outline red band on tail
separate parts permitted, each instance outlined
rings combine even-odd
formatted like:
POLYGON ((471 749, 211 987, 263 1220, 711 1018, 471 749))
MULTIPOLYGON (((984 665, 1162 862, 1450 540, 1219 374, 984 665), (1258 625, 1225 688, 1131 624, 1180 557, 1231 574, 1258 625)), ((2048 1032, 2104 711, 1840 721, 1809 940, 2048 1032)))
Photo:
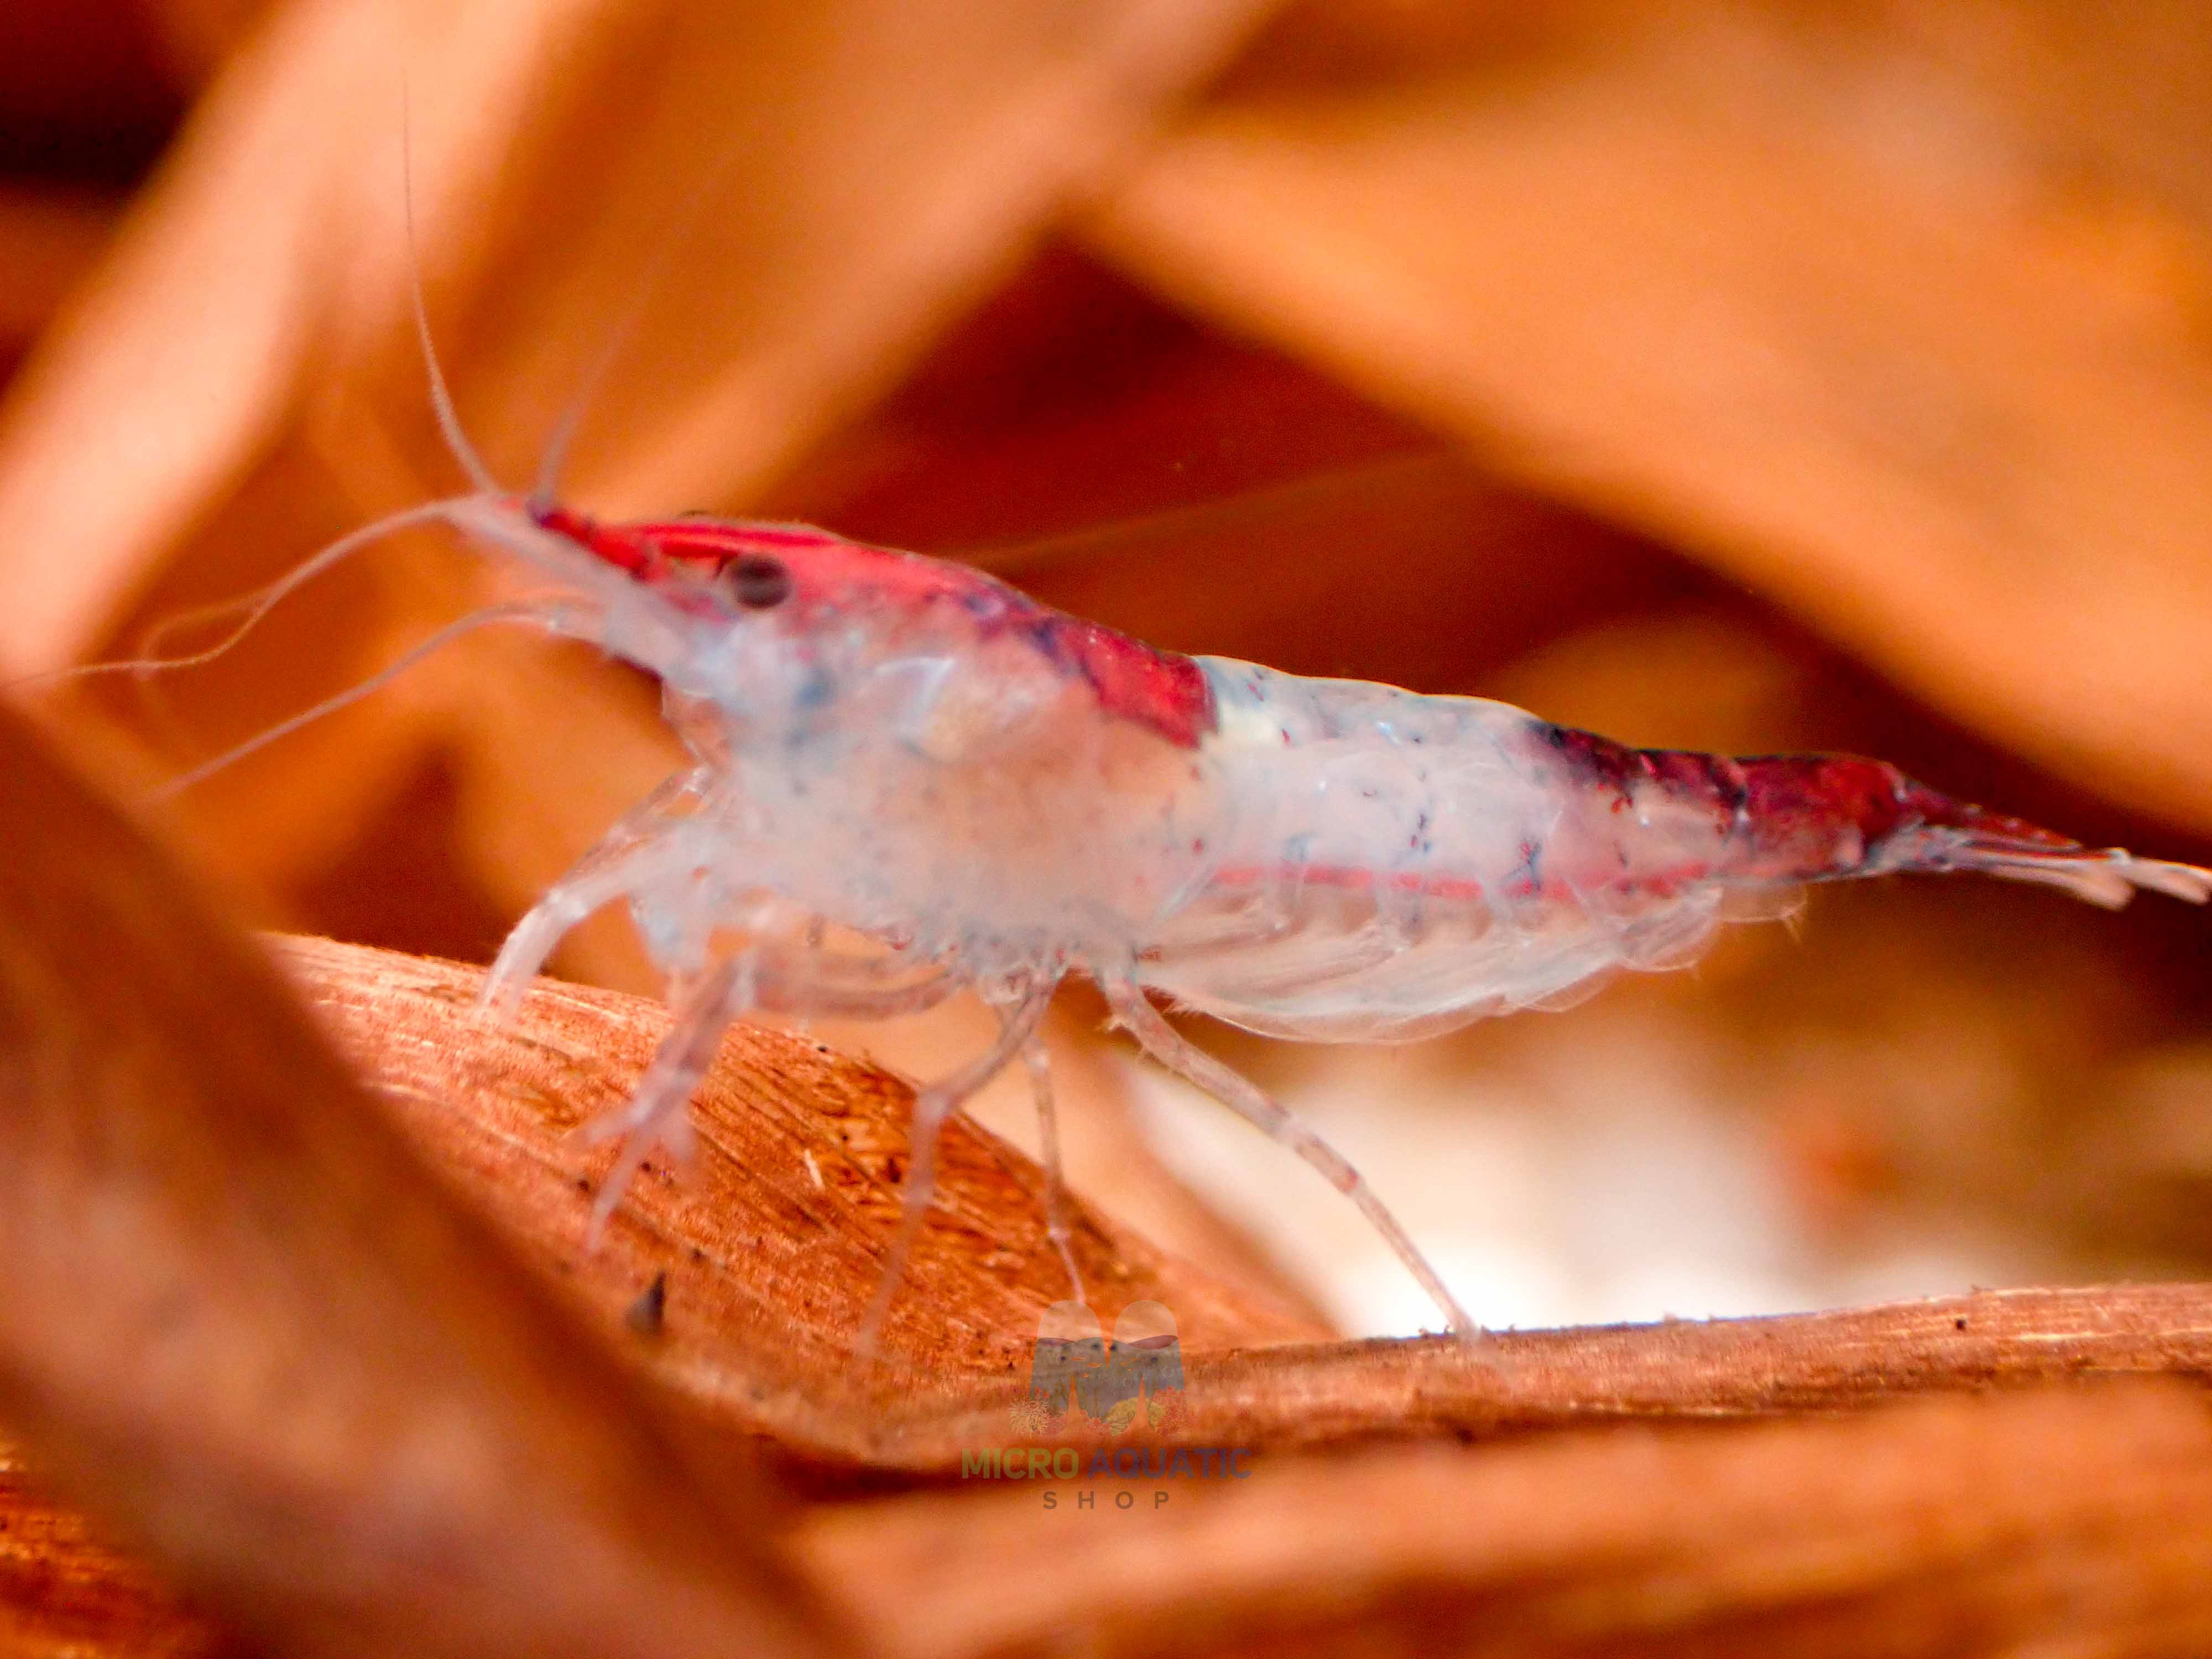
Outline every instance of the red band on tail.
POLYGON ((1741 826, 1752 854, 1794 850, 1812 858, 1805 867, 1776 873, 1801 879, 1852 875, 1869 865, 1881 869, 1917 867, 1917 854, 1943 848, 1975 848, 2023 854, 2080 852, 2081 843, 2021 819, 1951 798, 1913 781, 1888 763, 1855 757, 1751 757, 1735 763, 1746 790, 1741 826))
POLYGON ((2096 849, 2024 820, 1951 798, 1913 781, 1887 763, 1846 756, 1771 756, 1740 758, 1684 751, 1635 750, 1570 728, 1548 728, 1547 744, 1590 781, 1617 790, 1626 806, 1639 785, 1656 782, 1677 801, 1710 810, 1730 851, 1712 873, 1723 881, 1777 885, 1906 871, 1966 871, 2059 886, 2090 902, 2117 908, 2140 889, 2153 889, 2195 903, 2212 899, 2212 874, 2194 866, 2138 859, 2120 849, 2096 849))

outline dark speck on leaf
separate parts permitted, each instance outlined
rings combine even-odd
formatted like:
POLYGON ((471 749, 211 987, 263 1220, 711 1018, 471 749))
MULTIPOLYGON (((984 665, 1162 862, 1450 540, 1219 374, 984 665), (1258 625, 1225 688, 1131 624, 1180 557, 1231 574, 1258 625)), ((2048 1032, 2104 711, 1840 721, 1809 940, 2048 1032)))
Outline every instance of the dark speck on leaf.
POLYGON ((665 1272, 657 1273, 646 1289, 632 1303, 624 1313, 624 1322, 640 1335, 654 1336, 660 1333, 664 1325, 666 1296, 665 1272))

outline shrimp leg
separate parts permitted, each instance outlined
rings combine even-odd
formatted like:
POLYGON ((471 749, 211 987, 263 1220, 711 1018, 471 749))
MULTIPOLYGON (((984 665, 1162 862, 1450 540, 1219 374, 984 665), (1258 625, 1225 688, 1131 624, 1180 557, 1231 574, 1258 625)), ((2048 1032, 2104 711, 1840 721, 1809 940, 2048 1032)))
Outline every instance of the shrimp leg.
POLYGON ((1229 1066, 1188 1042, 1160 1015, 1133 978, 1103 981, 1103 987, 1115 1016, 1131 1032, 1145 1053, 1172 1073, 1197 1086, 1299 1156, 1354 1202, 1445 1316, 1450 1328, 1465 1338, 1479 1337, 1480 1330, 1364 1180, 1351 1164, 1274 1100, 1229 1066))
POLYGON ((477 1006, 504 1017, 511 1015, 531 980, 563 936, 595 911, 641 888, 641 872, 659 852, 668 827, 685 816, 682 810, 706 794, 715 781, 712 771, 703 767, 672 775, 627 813, 614 827, 534 904, 508 935, 481 988, 477 1006))
POLYGON ((872 1353, 882 1322, 934 1194, 937 1151, 942 1126, 947 1116, 989 1083, 1030 1044, 1054 988, 1054 980, 1041 980, 1010 988, 1004 995, 990 998, 1000 1021, 1000 1032, 989 1050, 951 1076, 925 1088, 915 1097, 910 1137, 910 1161, 905 1182, 901 1223, 887 1256, 882 1279, 862 1319, 856 1351, 863 1359, 872 1353))
POLYGON ((573 1138, 586 1146, 621 1137, 623 1146, 594 1201, 591 1235, 595 1241, 639 1168, 655 1146, 665 1146, 678 1160, 689 1160, 694 1140, 687 1107, 713 1064, 729 1025, 750 1010, 863 1018, 887 1018, 926 1011, 957 988, 945 969, 903 985, 883 985, 868 975, 874 963, 862 963, 860 978, 842 984, 812 964, 794 967, 785 953, 760 946, 736 953, 684 982, 675 1000, 675 1021, 626 1105, 580 1125, 573 1138))
POLYGON ((1021 1051, 1030 1077, 1038 1119, 1041 1155, 1046 1178, 1044 1206, 1048 1235, 1067 1270, 1077 1303, 1085 1302, 1081 1275, 1074 1257, 1066 1216, 1066 1198, 1048 1051, 1040 1038, 1032 1038, 1021 1051))
POLYGON ((594 1243, 634 1175, 656 1146, 665 1145, 676 1159, 689 1160, 694 1142, 687 1106, 711 1066, 728 1024, 754 1000, 755 965, 748 953, 738 953, 694 978, 676 1001, 676 1019, 626 1106, 580 1124, 572 1139, 586 1146, 620 1136, 623 1147, 594 1200, 590 1233, 594 1243))

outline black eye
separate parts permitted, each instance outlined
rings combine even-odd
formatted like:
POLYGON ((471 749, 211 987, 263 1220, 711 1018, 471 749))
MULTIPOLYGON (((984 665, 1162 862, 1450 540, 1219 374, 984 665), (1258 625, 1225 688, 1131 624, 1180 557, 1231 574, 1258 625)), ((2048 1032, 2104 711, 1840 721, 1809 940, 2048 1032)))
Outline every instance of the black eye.
POLYGON ((741 556, 723 568, 720 579, 728 594, 740 605, 750 609, 769 609, 781 604, 792 592, 792 580, 787 568, 777 559, 755 555, 741 556))

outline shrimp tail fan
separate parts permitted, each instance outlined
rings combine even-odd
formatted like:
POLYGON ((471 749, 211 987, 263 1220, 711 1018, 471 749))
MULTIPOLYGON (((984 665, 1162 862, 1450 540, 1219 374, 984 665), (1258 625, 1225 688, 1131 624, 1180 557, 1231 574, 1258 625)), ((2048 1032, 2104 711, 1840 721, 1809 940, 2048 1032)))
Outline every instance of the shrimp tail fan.
POLYGON ((1923 787, 1911 785, 1903 795, 1911 817, 1883 839, 1875 854, 1885 867, 1905 871, 1973 872, 2008 879, 2055 886, 2106 908, 2124 907, 2139 890, 2154 891, 2199 905, 2212 900, 2212 870, 2177 862, 2141 858, 2122 848, 2094 848, 2026 822, 1951 799, 1923 787))

